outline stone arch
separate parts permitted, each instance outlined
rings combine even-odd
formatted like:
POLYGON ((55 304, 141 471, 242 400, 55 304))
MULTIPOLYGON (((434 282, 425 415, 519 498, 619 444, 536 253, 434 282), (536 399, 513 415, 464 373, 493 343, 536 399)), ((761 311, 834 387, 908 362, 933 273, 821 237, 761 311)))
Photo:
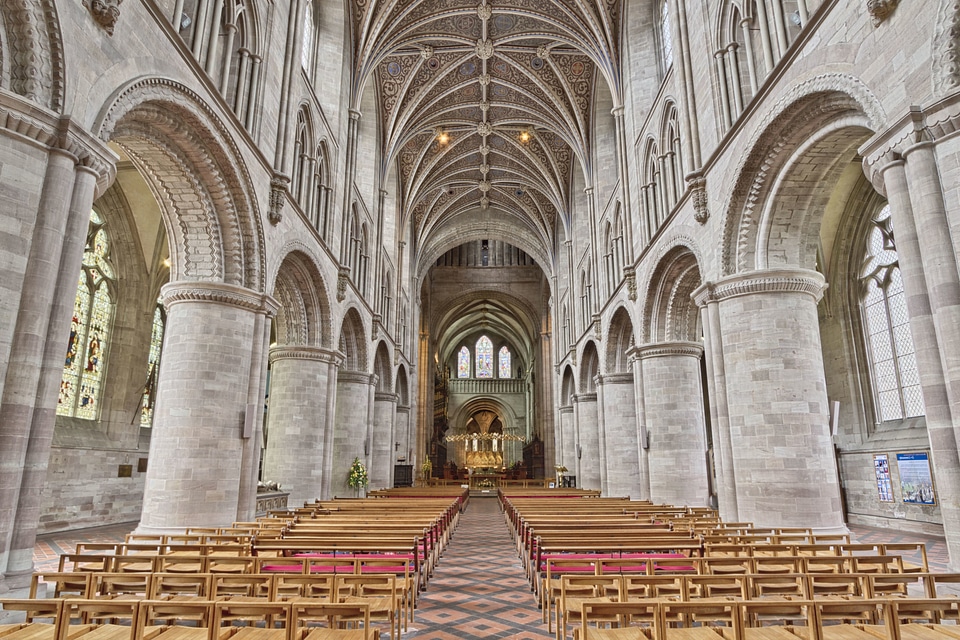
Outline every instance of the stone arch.
POLYGON ((224 282, 257 291, 263 291, 265 266, 263 230, 254 188, 240 152, 220 117, 207 106, 204 99, 180 84, 161 78, 146 78, 121 88, 108 102, 94 129, 102 140, 115 142, 128 154, 154 192, 160 205, 171 248, 171 280, 224 282))
POLYGON ((55 112, 61 112, 64 106, 65 72, 64 50, 56 5, 53 0, 3 0, 1 4, 0 21, 4 33, 0 40, 0 66, 3 74, 0 80, 0 85, 25 98, 55 112))
POLYGON ((449 424, 465 428, 471 417, 478 412, 483 410, 494 412, 500 418, 505 433, 517 428, 517 416, 510 406, 493 397, 479 396, 471 399, 456 409, 450 417, 449 424))
POLYGON ((627 308, 621 305, 614 311, 607 336, 606 353, 606 373, 631 373, 631 366, 627 355, 630 349, 635 346, 634 329, 634 324, 627 308))
POLYGON ((294 248, 285 254, 277 272, 273 296, 280 304, 274 323, 278 344, 330 348, 332 341, 331 311, 326 286, 315 261, 303 248, 294 248))
POLYGON ((592 339, 585 344, 580 360, 580 370, 579 393, 596 393, 596 388, 595 376, 600 372, 600 360, 598 350, 595 342, 592 339))
POLYGON ((396 392, 398 396, 398 407, 410 407, 410 401, 408 375, 405 365, 401 364, 397 367, 396 380, 396 392))
POLYGON ((351 307, 346 313, 342 322, 339 340, 339 348, 345 358, 342 369, 344 371, 362 372, 367 370, 367 341, 362 318, 356 308, 351 307))
POLYGON ((701 285, 702 278, 699 263, 695 254, 687 246, 677 245, 667 251, 654 268, 647 289, 647 296, 644 302, 644 322, 642 336, 644 343, 652 343, 682 341, 699 341, 699 312, 691 297, 694 290, 701 285))
POLYGON ((940 0, 939 6, 936 16, 934 38, 932 44, 932 71, 933 91, 934 97, 942 97, 960 85, 960 5, 954 0, 940 0))
POLYGON ((377 347, 374 358, 373 371, 377 376, 376 391, 379 393, 391 393, 393 390, 392 367, 390 355, 387 346, 385 342, 381 341, 377 347))
POLYGON ((560 406, 572 406, 573 398, 576 392, 575 380, 572 367, 568 365, 564 369, 562 377, 561 385, 560 406))
POLYGON ((723 276, 773 265, 814 268, 816 232, 820 217, 808 212, 821 211, 832 186, 860 143, 885 124, 883 110, 873 93, 857 78, 843 74, 824 74, 796 85, 778 102, 747 147, 748 151, 736 172, 736 179, 725 212, 721 251, 721 267, 723 276), (792 191, 802 182, 816 187, 792 191), (777 198, 782 193, 792 197, 777 198))

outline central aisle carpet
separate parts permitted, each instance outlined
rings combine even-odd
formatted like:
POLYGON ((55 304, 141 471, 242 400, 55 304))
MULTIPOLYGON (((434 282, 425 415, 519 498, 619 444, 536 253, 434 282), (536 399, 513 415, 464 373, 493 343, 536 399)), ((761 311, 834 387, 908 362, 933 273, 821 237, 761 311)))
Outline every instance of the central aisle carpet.
POLYGON ((414 622, 405 638, 421 640, 486 639, 553 640, 554 636, 548 633, 516 553, 515 546, 495 497, 472 497, 458 527, 418 604, 414 622))

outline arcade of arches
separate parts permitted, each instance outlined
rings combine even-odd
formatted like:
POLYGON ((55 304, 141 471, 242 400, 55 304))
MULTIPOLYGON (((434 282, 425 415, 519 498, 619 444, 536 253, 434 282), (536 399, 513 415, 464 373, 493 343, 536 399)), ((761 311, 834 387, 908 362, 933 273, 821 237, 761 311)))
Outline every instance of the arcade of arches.
POLYGON ((253 517, 259 480, 278 482, 292 502, 352 493, 346 475, 355 456, 365 463, 372 487, 393 486, 399 467, 419 471, 430 457, 436 478, 465 469, 549 476, 560 466, 582 487, 659 502, 717 506, 725 519, 835 531, 853 523, 945 536, 954 567, 960 567, 960 80, 960 8, 951 0, 420 0, 141 0, 0 0, 0 591, 24 582, 37 533, 136 520, 143 532, 222 524, 253 517), (524 455, 533 442, 543 451, 540 467, 524 455))

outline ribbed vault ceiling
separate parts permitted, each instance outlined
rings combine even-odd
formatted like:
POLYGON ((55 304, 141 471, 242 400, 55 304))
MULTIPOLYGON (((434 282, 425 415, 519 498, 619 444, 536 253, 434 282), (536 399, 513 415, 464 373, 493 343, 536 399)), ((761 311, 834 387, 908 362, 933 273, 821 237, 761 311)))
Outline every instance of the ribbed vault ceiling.
POLYGON ((429 234, 468 214, 484 211, 511 221, 524 236, 537 238, 544 244, 526 249, 536 254, 550 253, 556 219, 569 209, 572 173, 577 165, 589 176, 591 114, 597 82, 607 82, 618 105, 618 57, 620 0, 590 1, 564 0, 353 0, 358 85, 355 96, 363 92, 364 83, 374 83, 378 96, 381 141, 388 161, 397 163, 404 217, 416 225, 419 246, 426 247, 429 234))

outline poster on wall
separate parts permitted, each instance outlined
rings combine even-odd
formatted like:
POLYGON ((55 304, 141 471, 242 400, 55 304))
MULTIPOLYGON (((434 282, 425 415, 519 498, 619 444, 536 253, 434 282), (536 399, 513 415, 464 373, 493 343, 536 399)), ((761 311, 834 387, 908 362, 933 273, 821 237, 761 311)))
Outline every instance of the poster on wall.
POLYGON ((892 484, 888 458, 886 454, 874 455, 875 472, 879 496, 879 500, 883 502, 893 502, 892 484))
POLYGON ((903 502, 908 503, 934 505, 936 501, 933 482, 927 453, 898 453, 897 458, 903 502))

